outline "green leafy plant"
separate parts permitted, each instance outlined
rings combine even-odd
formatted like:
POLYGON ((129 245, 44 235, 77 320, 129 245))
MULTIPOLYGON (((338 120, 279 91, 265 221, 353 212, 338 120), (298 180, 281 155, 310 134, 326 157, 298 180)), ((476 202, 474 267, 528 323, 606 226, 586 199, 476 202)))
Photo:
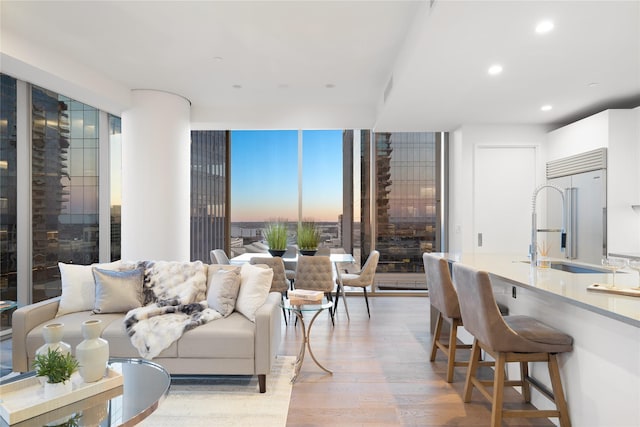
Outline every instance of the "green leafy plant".
POLYGON ((285 250, 287 247, 287 227, 286 225, 287 221, 283 219, 279 219, 267 223, 263 231, 263 235, 270 249, 277 250, 285 250))
POLYGON ((63 355, 62 353, 57 350, 53 350, 49 348, 46 354, 40 354, 36 355, 33 365, 37 376, 43 376, 47 377, 49 383, 61 383, 69 380, 71 376, 79 367, 79 362, 69 353, 63 355))
POLYGON ((316 226, 315 221, 309 219, 305 219, 298 225, 297 241, 299 249, 304 250, 313 250, 317 249, 320 242, 320 232, 316 226))

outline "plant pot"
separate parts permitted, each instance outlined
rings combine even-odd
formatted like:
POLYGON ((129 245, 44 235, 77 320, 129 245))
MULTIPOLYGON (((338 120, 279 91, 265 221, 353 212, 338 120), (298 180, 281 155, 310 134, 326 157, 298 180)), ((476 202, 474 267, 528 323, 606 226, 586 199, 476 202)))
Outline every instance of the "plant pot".
POLYGON ((302 255, 307 256, 314 256, 317 251, 317 249, 299 249, 299 253, 302 255))
POLYGON ((281 257, 285 254, 286 250, 282 250, 270 249, 267 251, 274 257, 281 257))
POLYGON ((62 396, 67 394, 72 391, 72 384, 71 380, 67 380, 67 381, 59 383, 53 383, 45 382, 44 387, 44 396, 47 400, 62 396))

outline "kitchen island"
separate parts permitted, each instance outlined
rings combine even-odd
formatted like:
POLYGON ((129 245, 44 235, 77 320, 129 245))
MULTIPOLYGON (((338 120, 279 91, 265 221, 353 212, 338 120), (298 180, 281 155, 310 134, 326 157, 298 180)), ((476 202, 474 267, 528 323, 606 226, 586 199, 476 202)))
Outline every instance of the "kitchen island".
MULTIPOLYGON (((606 284, 611 282, 612 275, 605 273, 571 273, 548 268, 537 268, 530 265, 525 257, 515 255, 493 254, 439 254, 451 262, 459 262, 490 273, 496 299, 501 304, 507 306, 511 315, 529 315, 572 336, 574 340, 574 351, 559 356, 560 370, 573 426, 592 426, 631 427, 640 426, 640 297, 636 297, 589 291, 588 287, 594 283, 606 284)), ((621 288, 632 288, 638 284, 638 274, 630 269, 616 274, 616 285, 621 288)), ((544 385, 550 385, 546 367, 539 364, 533 364, 530 374, 544 385)), ((531 401, 540 408, 550 408, 548 402, 535 391, 531 401)), ((461 339, 466 342, 471 342, 471 336, 460 333, 461 339)), ((518 376, 516 366, 508 375, 518 376)), ((601 266, 589 266, 599 270, 601 266)))

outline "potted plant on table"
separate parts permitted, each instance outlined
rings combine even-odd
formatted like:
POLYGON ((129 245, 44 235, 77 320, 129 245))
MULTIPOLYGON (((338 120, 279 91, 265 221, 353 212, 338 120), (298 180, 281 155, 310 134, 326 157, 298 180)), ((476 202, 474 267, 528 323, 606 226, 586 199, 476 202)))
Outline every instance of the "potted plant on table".
POLYGON ((71 375, 79 368, 79 363, 70 352, 65 354, 57 350, 48 349, 47 353, 40 354, 36 355, 33 365, 37 376, 46 377, 46 381, 44 385, 44 394, 46 399, 48 399, 68 393, 72 391, 71 375))
POLYGON ((301 221, 298 227, 297 240, 299 250, 302 255, 314 255, 318 248, 320 240, 320 232, 316 226, 315 221, 308 219, 301 221))
POLYGON ((263 235, 269 247, 269 253, 273 256, 281 256, 286 252, 287 244, 287 227, 286 225, 287 221, 282 219, 278 219, 267 223, 263 231, 263 235))

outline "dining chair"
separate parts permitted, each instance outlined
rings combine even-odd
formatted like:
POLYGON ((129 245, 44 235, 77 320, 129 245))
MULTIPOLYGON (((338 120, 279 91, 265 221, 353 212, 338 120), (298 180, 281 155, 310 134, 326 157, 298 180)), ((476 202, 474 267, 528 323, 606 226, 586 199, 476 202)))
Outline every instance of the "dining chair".
POLYGON ((282 256, 284 262, 285 268, 285 273, 287 278, 290 282, 290 289, 293 289, 295 279, 296 267, 297 261, 284 261, 286 259, 292 259, 296 258, 298 251, 297 246, 293 245, 288 245, 286 251, 282 256))
MULTIPOLYGON (((281 295, 281 301, 284 302, 284 299, 290 286, 290 282, 286 277, 284 263, 281 257, 264 257, 258 256, 250 259, 249 263, 253 265, 265 265, 269 267, 273 270, 273 275, 270 292, 279 292, 281 295)), ((285 308, 281 307, 286 325, 288 324, 285 308)))
POLYGON ((528 316, 502 316, 496 303, 489 274, 455 262, 453 266, 453 279, 457 287, 461 315, 466 330, 474 336, 471 355, 464 388, 463 397, 464 402, 470 402, 474 386, 492 403, 491 427, 500 427, 503 418, 511 417, 542 418, 557 417, 561 427, 571 427, 567 405, 564 395, 557 360, 557 354, 572 351, 572 337, 528 316), (553 393, 541 393, 555 404, 556 410, 520 409, 503 409, 503 390, 505 386, 520 386, 525 403, 531 401, 530 385, 538 387, 528 374, 528 362, 547 362, 553 393), (477 377, 478 359, 481 350, 485 351, 495 359, 493 381, 483 381, 477 377), (520 366, 520 380, 506 380, 505 375, 505 365, 510 362, 518 362, 520 366), (487 387, 492 387, 492 394, 488 391, 487 387))
MULTIPOLYGON (((333 264, 328 256, 308 256, 298 255, 295 284, 295 289, 322 291, 325 295, 328 301, 333 302, 332 294, 335 284, 334 285, 333 264)), ((329 310, 332 322, 334 322, 334 310, 329 310)))
POLYGON ((230 263, 229 259, 224 250, 220 249, 215 249, 210 252, 211 262, 212 264, 216 264, 229 265, 230 263))
MULTIPOLYGON (((370 252, 370 253, 364 265, 359 273, 351 274, 353 273, 347 273, 339 274, 336 282, 338 286, 345 286, 362 288, 369 318, 370 318, 370 311, 367 293, 367 287, 373 287, 376 270, 380 254, 378 251, 374 250, 370 252)), ((339 288, 336 297, 336 304, 334 308, 334 313, 337 308, 339 300, 340 290, 339 288)))
POLYGON ((452 281, 448 263, 445 259, 429 253, 423 253, 423 261, 426 277, 426 281, 429 292, 430 304, 438 310, 438 315, 432 341, 430 361, 435 362, 437 350, 441 350, 448 357, 446 381, 450 383, 453 381, 454 367, 459 366, 468 366, 468 361, 456 361, 456 349, 471 349, 471 344, 457 344, 457 327, 463 325, 458 299, 457 292, 452 281), (449 324, 449 340, 448 345, 440 341, 443 324, 446 320, 449 324))

